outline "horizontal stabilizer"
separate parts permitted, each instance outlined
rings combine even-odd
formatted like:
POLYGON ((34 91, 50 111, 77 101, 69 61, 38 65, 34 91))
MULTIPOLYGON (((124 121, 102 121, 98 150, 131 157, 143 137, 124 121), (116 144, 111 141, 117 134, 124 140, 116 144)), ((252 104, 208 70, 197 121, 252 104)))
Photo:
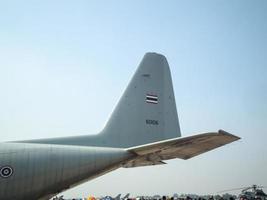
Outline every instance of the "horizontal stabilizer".
POLYGON ((206 152, 235 141, 241 139, 236 136, 221 130, 217 132, 204 133, 197 135, 181 138, 177 138, 149 144, 131 148, 127 149, 129 151, 133 153, 137 154, 137 158, 133 160, 128 162, 124 167, 132 167, 143 166, 143 162, 144 163, 153 165, 153 163, 158 164, 162 162, 163 160, 167 160, 177 158, 185 159, 185 160, 206 152))

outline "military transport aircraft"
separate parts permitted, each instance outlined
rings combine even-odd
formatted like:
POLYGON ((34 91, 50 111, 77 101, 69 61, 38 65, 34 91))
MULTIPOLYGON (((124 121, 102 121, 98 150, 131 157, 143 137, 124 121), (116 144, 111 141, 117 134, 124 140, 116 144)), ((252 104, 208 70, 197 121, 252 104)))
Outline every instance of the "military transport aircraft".
POLYGON ((222 130, 181 138, 181 134, 178 119, 170 71, 166 58, 162 55, 155 53, 147 53, 144 57, 122 97, 103 130, 99 134, 49 139, 39 139, 23 141, 6 142, 0 144, 0 200, 46 200, 59 193, 70 188, 121 167, 129 168, 134 167, 165 164, 164 160, 177 158, 188 159, 208 151, 240 139, 240 138, 222 130))

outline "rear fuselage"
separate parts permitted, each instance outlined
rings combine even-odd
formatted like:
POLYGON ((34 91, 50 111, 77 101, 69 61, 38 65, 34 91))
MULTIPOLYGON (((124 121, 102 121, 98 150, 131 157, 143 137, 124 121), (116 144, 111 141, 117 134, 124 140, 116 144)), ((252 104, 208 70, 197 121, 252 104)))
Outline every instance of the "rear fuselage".
POLYGON ((101 175, 105 173, 118 168, 126 161, 134 157, 134 155, 122 149, 112 148, 87 147, 56 145, 33 144, 13 143, 0 143, 0 199, 10 200, 11 199, 22 200, 20 199, 34 200, 46 197, 48 198, 60 192, 83 182, 101 175))

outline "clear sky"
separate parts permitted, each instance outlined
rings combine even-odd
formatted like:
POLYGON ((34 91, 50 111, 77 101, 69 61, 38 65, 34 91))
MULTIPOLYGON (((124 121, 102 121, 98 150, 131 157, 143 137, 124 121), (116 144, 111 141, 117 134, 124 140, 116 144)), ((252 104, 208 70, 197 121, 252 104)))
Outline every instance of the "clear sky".
POLYGON ((67 136, 96 133, 102 129, 144 54, 151 51, 161 53, 167 57, 171 69, 180 124, 183 136, 222 129, 242 137, 242 140, 199 156, 187 161, 176 159, 163 166, 129 169, 120 169, 70 190, 65 193, 67 197, 85 196, 91 194, 98 196, 129 192, 135 195, 186 193, 196 193, 200 194, 215 193, 221 190, 254 184, 267 185, 267 11, 267 1, 251 0, 170 1, 166 0, 150 1, 103 1, 14 1, 0 1, 0 125, 1 141, 67 136))

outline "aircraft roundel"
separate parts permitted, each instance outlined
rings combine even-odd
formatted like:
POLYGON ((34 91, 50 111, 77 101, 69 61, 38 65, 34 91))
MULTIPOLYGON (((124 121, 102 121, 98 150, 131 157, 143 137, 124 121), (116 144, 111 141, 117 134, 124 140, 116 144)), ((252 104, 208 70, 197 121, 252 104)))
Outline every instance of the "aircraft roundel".
POLYGON ((8 166, 2 166, 0 169, 0 177, 4 178, 8 178, 9 177, 13 174, 13 170, 12 167, 8 166))

